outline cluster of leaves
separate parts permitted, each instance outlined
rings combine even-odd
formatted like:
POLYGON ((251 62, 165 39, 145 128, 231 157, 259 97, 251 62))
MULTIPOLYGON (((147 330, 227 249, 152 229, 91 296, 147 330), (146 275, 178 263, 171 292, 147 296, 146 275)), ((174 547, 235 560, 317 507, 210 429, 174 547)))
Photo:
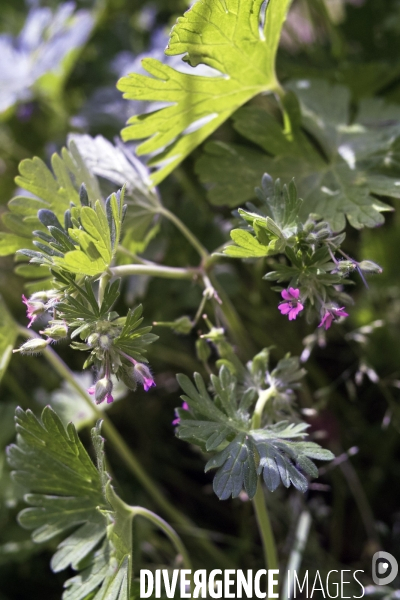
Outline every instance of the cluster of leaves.
POLYGON ((383 223, 382 211, 392 210, 389 205, 376 197, 400 198, 398 174, 400 122, 400 112, 398 106, 385 104, 381 99, 368 99, 360 102, 355 120, 350 118, 350 91, 342 86, 333 86, 323 80, 302 80, 286 84, 284 106, 290 125, 290 130, 285 129, 267 107, 248 106, 237 111, 233 117, 235 130, 260 149, 244 145, 212 142, 206 145, 204 154, 197 163, 197 170, 201 180, 210 186, 209 198, 212 203, 236 206, 254 197, 254 190, 265 171, 275 178, 287 181, 294 177, 304 203, 300 213, 304 221, 311 212, 329 222, 333 231, 342 231, 346 218, 354 228, 372 227, 383 223))
MULTIPOLYGON (((86 135, 70 134, 67 148, 63 148, 60 155, 54 154, 51 160, 52 172, 40 158, 22 160, 19 167, 20 175, 15 179, 19 187, 27 191, 28 195, 18 195, 8 203, 9 211, 2 214, 2 221, 9 231, 0 233, 0 256, 10 255, 22 249, 36 251, 32 239, 32 230, 45 242, 46 250, 41 252, 40 265, 61 266, 71 272, 93 275, 100 273, 109 265, 117 250, 122 222, 123 201, 127 203, 129 210, 125 221, 122 242, 125 248, 132 252, 143 251, 157 231, 154 219, 161 209, 159 197, 152 187, 146 169, 130 151, 113 145, 100 135, 95 138, 86 135), (99 203, 103 197, 100 182, 100 178, 124 188, 122 199, 113 195, 103 201, 108 207, 105 216, 103 207, 99 203), (91 231, 73 232, 74 239, 68 239, 70 229, 83 227, 81 219, 82 207, 85 222, 91 231), (50 240, 48 227, 56 227, 60 232, 57 240, 50 240), (49 256, 49 241, 62 246, 52 250, 49 256), (72 252, 79 251, 79 255, 66 256, 72 252), (86 191, 80 191, 83 183, 86 191)), ((37 266, 18 264, 16 271, 20 276, 40 280, 27 285, 30 292, 35 292, 50 288, 52 283, 47 270, 37 266)))
POLYGON ((336 260, 335 252, 343 253, 340 248, 345 238, 345 233, 334 234, 329 223, 312 214, 303 222, 300 217, 303 203, 298 197, 296 187, 292 180, 289 185, 282 186, 279 179, 274 183, 269 175, 264 174, 261 188, 257 188, 256 192, 261 204, 259 208, 249 202, 246 209, 239 209, 238 214, 245 223, 245 227, 232 230, 230 235, 235 244, 224 247, 224 255, 236 258, 254 258, 281 255, 286 256, 286 262, 269 260, 269 266, 273 269, 265 275, 264 279, 280 283, 287 282, 289 287, 299 289, 302 301, 309 300, 310 305, 322 311, 325 306, 351 302, 349 296, 341 291, 337 286, 344 283, 349 274, 357 268, 359 272, 380 273, 382 268, 368 259, 359 263, 346 256, 346 260, 336 260))
POLYGON ((28 492, 24 500, 31 506, 20 513, 19 522, 25 528, 34 530, 32 537, 35 542, 41 543, 66 534, 69 530, 74 529, 59 545, 51 561, 52 571, 58 572, 70 567, 80 573, 66 581, 62 600, 82 600, 90 595, 97 600, 109 599, 128 600, 130 587, 132 563, 132 513, 118 497, 112 487, 105 467, 104 440, 101 435, 101 421, 92 430, 92 439, 97 459, 97 467, 93 463, 78 436, 72 422, 65 429, 57 414, 48 406, 43 411, 40 421, 30 411, 16 410, 17 443, 8 447, 8 461, 13 470, 13 478, 28 492))
POLYGON ((134 309, 130 309, 126 317, 121 317, 111 309, 119 294, 119 279, 111 284, 107 284, 101 306, 97 302, 90 284, 86 282, 85 289, 79 288, 79 297, 74 299, 71 295, 56 306, 61 318, 74 330, 71 336, 73 339, 79 336, 85 343, 73 341, 72 348, 84 351, 90 351, 90 355, 84 366, 94 365, 100 371, 105 371, 105 365, 109 365, 111 373, 115 373, 120 378, 132 389, 136 389, 136 382, 129 377, 130 364, 123 357, 127 355, 138 362, 147 362, 145 355, 147 346, 159 338, 155 335, 150 333, 152 326, 139 327, 143 321, 141 304, 134 309))
POLYGON ((48 267, 54 272, 71 273, 81 275, 94 276, 99 275, 107 271, 116 253, 120 239, 122 223, 126 207, 123 203, 124 199, 124 189, 110 196, 107 200, 104 208, 100 200, 96 201, 93 208, 90 204, 86 187, 82 184, 79 195, 80 205, 76 207, 72 202, 70 208, 64 213, 64 228, 60 223, 55 213, 48 209, 39 209, 38 214, 38 219, 48 232, 34 231, 33 236, 40 239, 32 242, 37 250, 23 249, 18 252, 29 258, 31 264, 48 267))
POLYGON ((263 479, 269 491, 274 491, 281 481, 286 488, 292 485, 303 492, 308 489, 308 477, 318 477, 318 471, 311 459, 328 460, 333 458, 332 453, 313 442, 305 441, 307 424, 284 421, 274 422, 281 413, 288 415, 293 397, 293 389, 305 372, 299 368, 298 358, 284 358, 270 374, 267 369, 269 352, 264 351, 249 364, 249 371, 240 379, 223 364, 218 375, 211 375, 211 397, 200 374, 194 373, 195 386, 186 375, 177 375, 178 381, 184 393, 182 400, 187 403, 185 407, 177 410, 179 418, 176 436, 201 447, 203 451, 213 453, 204 470, 218 469, 213 482, 214 491, 220 499, 237 497, 244 488, 249 498, 253 498, 257 489, 258 475, 262 474, 263 479), (262 428, 255 427, 252 417, 257 399, 267 393, 272 407, 270 411, 266 410, 262 428))

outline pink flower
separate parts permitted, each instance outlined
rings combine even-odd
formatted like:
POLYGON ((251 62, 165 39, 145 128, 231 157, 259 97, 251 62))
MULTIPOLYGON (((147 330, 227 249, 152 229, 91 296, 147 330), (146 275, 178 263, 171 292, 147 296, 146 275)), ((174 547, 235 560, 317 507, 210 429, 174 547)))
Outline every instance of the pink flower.
POLYGON ((92 385, 91 387, 87 389, 87 393, 90 395, 94 395, 95 393, 95 385, 92 385))
POLYGON ((137 361, 125 353, 121 352, 122 355, 134 365, 132 375, 136 381, 138 383, 142 384, 146 392, 152 387, 156 387, 156 384, 149 368, 143 363, 137 361))
POLYGON ((283 290, 281 293, 283 299, 287 301, 280 304, 278 307, 282 315, 288 315, 289 320, 295 320, 299 312, 303 310, 304 306, 299 300, 300 290, 290 287, 289 290, 283 290))
POLYGON ((325 308, 325 312, 320 323, 317 327, 323 327, 324 325, 325 331, 329 329, 333 321, 340 317, 347 317, 348 313, 345 312, 344 307, 333 307, 331 308, 325 308))
POLYGON ((39 315, 46 311, 46 307, 44 303, 39 301, 33 301, 28 299, 22 294, 22 300, 25 304, 27 308, 27 317, 30 321, 27 327, 30 328, 39 315))
POLYGON ((108 395, 107 393, 106 400, 108 404, 113 403, 114 399, 111 393, 109 393, 108 395))
POLYGON ((155 381, 151 378, 144 378, 143 385, 145 391, 148 391, 151 387, 155 387, 156 386, 155 381))
MULTIPOLYGON (((173 420, 172 425, 178 425, 180 421, 180 417, 175 413, 176 414, 176 418, 173 420)), ((189 410, 189 406, 188 406, 187 402, 184 401, 181 408, 184 410, 188 411, 189 410)))

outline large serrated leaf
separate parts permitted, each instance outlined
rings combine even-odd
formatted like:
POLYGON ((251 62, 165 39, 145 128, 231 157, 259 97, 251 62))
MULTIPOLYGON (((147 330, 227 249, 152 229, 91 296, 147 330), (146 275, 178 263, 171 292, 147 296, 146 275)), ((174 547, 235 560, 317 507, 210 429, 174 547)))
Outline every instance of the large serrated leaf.
POLYGON ((170 55, 185 54, 184 60, 192 66, 203 64, 219 71, 221 76, 207 77, 182 73, 154 59, 149 58, 142 61, 142 65, 152 77, 134 73, 119 80, 118 87, 127 99, 168 102, 169 106, 155 112, 132 117, 122 135, 125 140, 148 138, 137 148, 140 154, 156 153, 150 164, 160 167, 152 176, 153 184, 159 183, 197 146, 238 108, 251 98, 262 92, 276 90, 279 86, 275 73, 275 59, 282 26, 291 0, 270 0, 267 5, 264 28, 260 31, 259 22, 263 0, 198 0, 178 21, 172 32, 166 53, 170 55))
POLYGON ((43 542, 72 529, 71 534, 59 544, 51 562, 52 571, 60 571, 70 566, 75 570, 84 569, 81 573, 67 581, 62 600, 82 600, 92 592, 97 592, 95 597, 100 599, 128 600, 131 571, 132 535, 132 511, 120 500, 111 487, 109 477, 105 469, 104 440, 101 435, 101 422, 92 431, 92 438, 97 457, 97 468, 93 463, 81 442, 72 423, 65 428, 58 416, 50 407, 45 407, 40 421, 31 411, 16 410, 16 422, 18 434, 17 442, 8 448, 8 460, 14 470, 13 478, 31 492, 24 497, 30 507, 20 512, 19 521, 25 528, 34 529, 33 538, 35 542, 43 542))
POLYGON ((292 119, 292 136, 285 135, 283 130, 264 109, 253 107, 242 108, 234 115, 235 127, 240 133, 267 153, 259 152, 243 145, 212 142, 206 146, 205 152, 196 165, 202 181, 211 185, 210 200, 216 204, 227 204, 234 207, 255 197, 254 190, 265 172, 288 183, 294 177, 299 194, 304 201, 300 214, 303 220, 311 213, 317 214, 330 223, 333 230, 338 231, 344 228, 346 220, 355 228, 372 227, 383 223, 382 211, 392 210, 389 206, 374 196, 379 195, 400 198, 399 174, 394 167, 398 153, 398 140, 400 136, 400 112, 396 107, 390 111, 391 119, 386 119, 380 100, 368 100, 368 111, 362 105, 355 123, 349 124, 349 93, 343 86, 331 86, 325 81, 309 81, 290 82, 286 87, 297 94, 301 107, 302 122, 298 122, 296 108, 287 106, 292 119), (316 144, 311 143, 302 126, 316 139, 316 144))

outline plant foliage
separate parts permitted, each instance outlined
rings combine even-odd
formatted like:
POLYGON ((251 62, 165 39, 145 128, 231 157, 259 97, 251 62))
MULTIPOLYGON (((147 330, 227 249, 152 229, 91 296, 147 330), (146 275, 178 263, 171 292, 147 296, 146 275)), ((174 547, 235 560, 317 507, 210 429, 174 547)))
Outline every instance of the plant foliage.
POLYGON ((105 469, 104 440, 101 436, 101 422, 91 432, 97 459, 97 466, 93 463, 81 442, 72 423, 65 428, 58 416, 50 407, 45 407, 40 420, 30 411, 16 410, 17 443, 8 447, 8 461, 13 470, 13 479, 29 491, 24 499, 31 506, 20 513, 19 522, 23 527, 34 530, 32 536, 35 542, 40 543, 61 535, 69 534, 60 544, 50 563, 53 571, 57 572, 70 567, 80 572, 66 582, 62 600, 82 600, 90 595, 97 600, 128 600, 129 594, 132 545, 131 532, 131 514, 112 489, 109 476, 105 469))
POLYGON ((304 201, 301 213, 303 220, 312 212, 327 221, 335 232, 343 230, 346 218, 354 228, 372 227, 383 223, 382 211, 392 209, 376 196, 400 198, 400 188, 396 173, 400 130, 400 110, 396 107, 383 105, 380 100, 366 100, 361 102, 354 122, 350 120, 349 91, 342 86, 332 86, 325 81, 312 80, 294 82, 287 85, 288 95, 286 106, 291 122, 291 133, 285 132, 279 122, 264 109, 250 106, 239 110, 234 116, 234 126, 239 133, 259 147, 259 151, 243 145, 212 142, 207 145, 204 154, 196 165, 201 180, 211 186, 209 197, 213 204, 226 204, 233 207, 254 197, 254 190, 263 173, 267 172, 273 177, 287 181, 294 177, 299 193, 304 201), (294 96, 295 92, 300 104, 300 111, 294 96))
POLYGON ((238 108, 255 95, 268 91, 277 91, 279 87, 275 72, 275 61, 281 30, 290 2, 289 0, 270 0, 267 6, 264 25, 260 29, 260 14, 264 0, 198 0, 178 21, 171 33, 170 40, 166 51, 167 55, 184 55, 183 59, 192 66, 204 64, 220 72, 214 77, 197 76, 179 72, 155 59, 144 59, 141 64, 152 77, 132 73, 119 81, 118 87, 127 99, 167 102, 168 106, 152 113, 135 116, 128 121, 128 126, 122 133, 123 139, 127 140, 148 138, 136 149, 139 154, 155 154, 148 163, 159 168, 152 176, 153 183, 158 184, 196 147, 214 131, 238 108))
MULTIPOLYGON (((238 496, 244 488, 249 498, 253 498, 257 490, 258 475, 261 474, 268 489, 273 492, 281 482, 286 487, 292 485, 304 493, 308 487, 307 477, 318 477, 318 471, 311 459, 328 460, 333 458, 332 453, 313 442, 303 441, 308 425, 304 423, 290 424, 286 421, 271 423, 268 419, 260 430, 252 425, 251 409, 259 394, 266 392, 254 386, 244 388, 226 366, 222 366, 218 376, 211 375, 211 397, 203 379, 197 372, 194 376, 195 386, 186 375, 178 375, 178 381, 184 393, 182 400, 187 403, 188 409, 178 409, 179 423, 177 430, 177 437, 199 446, 206 452, 215 453, 206 465, 205 470, 217 469, 213 484, 214 491, 221 500, 238 496)), ((297 359, 285 360, 270 375, 264 374, 270 385, 271 401, 276 404, 288 402, 291 394, 290 389, 304 374, 299 368, 297 359)))

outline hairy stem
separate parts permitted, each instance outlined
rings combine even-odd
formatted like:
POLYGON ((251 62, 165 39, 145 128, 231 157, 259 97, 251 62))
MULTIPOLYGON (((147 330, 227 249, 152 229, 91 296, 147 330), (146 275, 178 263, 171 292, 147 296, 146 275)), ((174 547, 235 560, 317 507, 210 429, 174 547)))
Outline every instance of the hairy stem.
POLYGON ((167 209, 163 207, 160 212, 163 216, 169 220, 177 227, 192 246, 198 253, 202 259, 206 259, 209 257, 209 253, 205 247, 201 243, 197 238, 186 226, 176 215, 167 209))
POLYGON ((101 276, 101 277, 99 281, 98 300, 99 307, 101 307, 101 305, 104 299, 105 290, 108 283, 110 279, 110 274, 106 273, 101 276))
POLYGON ((187 551, 181 539, 174 529, 163 519, 153 512, 143 507, 135 506, 130 508, 133 516, 141 516, 150 521, 163 531, 170 540, 177 552, 182 558, 183 565, 187 569, 192 569, 191 562, 187 551))
POLYGON ((283 131, 286 136, 288 140, 293 140, 293 131, 290 116, 285 107, 284 100, 286 93, 283 87, 279 83, 275 89, 275 93, 279 101, 280 107, 282 112, 283 122, 283 131))
POLYGON ((273 387, 271 387, 266 390, 261 391, 254 410, 252 421, 252 429, 258 429, 261 427, 263 411, 267 402, 276 394, 276 389, 273 387))
MULTIPOLYGON (((77 382, 69 368, 53 349, 48 346, 43 353, 45 357, 59 375, 72 386, 90 407, 97 418, 102 420, 104 433, 128 468, 159 507, 171 520, 182 527, 182 530, 189 533, 194 527, 193 523, 171 503, 167 499, 164 494, 142 466, 132 451, 127 445, 105 412, 101 411, 92 401, 84 388, 77 382)), ((217 563, 226 565, 228 562, 224 554, 205 537, 198 537, 199 543, 208 554, 214 557, 217 563)), ((21 336, 28 339, 39 337, 36 333, 20 326, 18 330, 21 336)))
POLYGON ((145 275, 171 279, 183 279, 190 280, 198 277, 201 273, 200 269, 192 268, 184 268, 168 267, 160 265, 136 264, 132 264, 128 265, 123 265, 110 268, 109 270, 112 276, 116 276, 123 277, 133 275, 145 275))
POLYGON ((259 479, 256 493, 253 500, 253 504, 263 547, 266 569, 278 569, 279 566, 275 541, 269 517, 265 503, 265 499, 261 482, 259 479))

